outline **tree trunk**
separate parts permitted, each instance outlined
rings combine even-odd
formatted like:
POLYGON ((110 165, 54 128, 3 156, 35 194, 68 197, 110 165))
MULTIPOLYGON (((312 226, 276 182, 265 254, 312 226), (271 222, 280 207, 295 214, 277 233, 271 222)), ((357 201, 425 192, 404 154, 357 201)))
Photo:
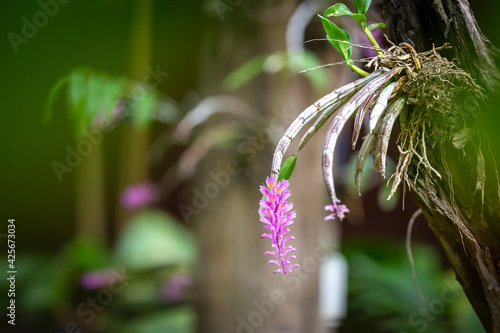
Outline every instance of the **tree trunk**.
MULTIPOLYGON (((421 170, 414 184, 410 189, 412 193, 437 237, 455 271, 457 278, 486 330, 490 332, 500 332, 500 222, 500 198, 497 166, 487 137, 481 127, 470 132, 477 133, 460 142, 458 133, 450 133, 447 139, 431 137, 425 139, 427 147, 433 147, 427 151, 430 164, 442 175, 442 179, 421 170)), ((408 42, 413 44, 418 52, 429 50, 433 44, 439 46, 446 42, 450 42, 453 48, 441 53, 450 60, 457 59, 457 64, 473 76, 476 81, 485 91, 486 96, 491 98, 495 90, 499 74, 493 58, 494 52, 493 48, 481 32, 466 0, 424 0, 416 1, 394 0, 384 0, 384 10, 393 43, 408 42)), ((419 161, 413 160, 410 169, 410 176, 416 177, 419 161)), ((454 106, 463 110, 471 107, 473 103, 454 106)), ((480 109, 483 118, 487 116, 484 107, 480 109)))
MULTIPOLYGON (((312 177, 292 179, 290 187, 295 210, 298 214, 290 234, 298 238, 289 243, 297 248, 297 259, 293 261, 302 264, 289 275, 273 274, 275 267, 267 262, 272 259, 262 253, 271 249, 269 240, 259 238, 264 231, 258 215, 260 194, 259 187, 270 173, 272 153, 276 145, 275 139, 283 133, 285 126, 315 98, 303 78, 291 79, 289 77, 266 73, 261 75, 238 90, 235 94, 261 111, 264 117, 254 123, 239 126, 241 138, 229 149, 211 152, 211 158, 203 166, 196 183, 197 189, 203 192, 208 184, 213 181, 208 175, 227 169, 236 162, 236 175, 231 176, 228 186, 220 189, 198 216, 193 218, 200 241, 200 263, 198 269, 198 332, 319 332, 317 283, 320 258, 315 255, 321 245, 333 246, 332 237, 319 236, 319 230, 324 214, 322 208, 324 188, 320 173, 312 173, 312 177), (272 141, 264 136, 271 131, 272 141), (308 192, 299 190, 308 187, 308 192)), ((245 2, 224 11, 227 7, 218 7, 220 15, 212 28, 205 30, 206 36, 200 88, 203 97, 220 93, 220 83, 228 73, 255 56, 272 53, 284 49, 287 23, 297 4, 291 2, 279 2, 264 0, 256 3, 245 2)), ((320 151, 309 150, 299 160, 295 174, 305 174, 307 170, 319 168, 320 151)), ((319 253, 324 254, 328 249, 320 248, 319 253)), ((322 144, 318 135, 317 146, 322 144)))
MULTIPOLYGON (((146 153, 149 149, 150 141, 150 127, 138 128, 140 127, 128 124, 123 124, 121 129, 120 166, 118 177, 118 191, 122 191, 133 183, 144 182, 149 179, 149 171, 146 153)), ((130 76, 136 80, 140 80, 144 78, 146 67, 150 64, 151 52, 151 34, 152 4, 152 0, 135 0, 135 6, 133 22, 132 43, 130 69, 130 76)), ((117 203, 116 210, 116 220, 113 232, 118 234, 134 214, 117 203)))

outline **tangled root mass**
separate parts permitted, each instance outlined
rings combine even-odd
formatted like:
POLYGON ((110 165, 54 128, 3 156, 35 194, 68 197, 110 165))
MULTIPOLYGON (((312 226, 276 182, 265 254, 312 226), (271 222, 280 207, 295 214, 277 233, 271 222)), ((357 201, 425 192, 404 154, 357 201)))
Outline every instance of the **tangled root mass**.
POLYGON ((461 68, 457 67, 455 63, 435 53, 428 56, 424 56, 420 59, 422 68, 416 77, 410 82, 403 85, 402 90, 408 94, 408 105, 415 105, 414 112, 422 112, 421 119, 427 122, 431 125, 432 134, 441 137, 446 137, 455 132, 461 132, 464 128, 472 126, 477 118, 477 100, 482 99, 482 90, 468 73, 461 68))
MULTIPOLYGON (((440 179, 440 173, 432 166, 427 158, 427 146, 426 142, 431 136, 435 144, 451 138, 457 133, 468 131, 476 126, 479 115, 478 101, 484 98, 482 89, 468 73, 459 67, 454 62, 438 55, 436 47, 432 50, 415 55, 419 62, 418 67, 413 57, 403 56, 399 52, 392 57, 399 59, 392 65, 405 67, 400 77, 407 77, 401 87, 401 92, 407 95, 408 112, 406 121, 400 120, 401 132, 398 138, 398 149, 400 154, 396 172, 392 177, 393 181, 391 195, 393 195, 402 181, 411 188, 415 183, 420 172, 434 173, 440 179), (417 159, 417 170, 412 180, 407 172, 413 159, 417 159)), ((446 45, 438 49, 450 47, 446 45)), ((396 52, 401 51, 396 46, 396 52)))

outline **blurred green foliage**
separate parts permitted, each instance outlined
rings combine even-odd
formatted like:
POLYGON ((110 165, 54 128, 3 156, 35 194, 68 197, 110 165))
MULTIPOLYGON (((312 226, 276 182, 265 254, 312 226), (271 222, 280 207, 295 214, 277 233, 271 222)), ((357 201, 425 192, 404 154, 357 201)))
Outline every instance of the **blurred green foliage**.
MULTIPOLYGON (((378 186, 377 197, 378 207, 385 212, 393 211, 396 208, 400 198, 400 190, 398 189, 392 197, 388 200, 391 189, 388 185, 389 183, 390 177, 385 179, 378 174, 373 172, 373 157, 370 153, 367 157, 366 162, 361 175, 360 192, 364 194, 378 186)), ((358 155, 352 154, 345 168, 345 176, 340 180, 345 184, 347 192, 352 196, 358 195, 358 190, 355 184, 355 167, 357 156, 358 155)), ((391 175, 395 172, 396 168, 394 160, 388 156, 387 159, 386 174, 391 175)))
POLYGON ((195 331, 196 316, 194 310, 191 306, 180 306, 173 309, 152 314, 132 320, 128 324, 123 326, 118 332, 123 333, 152 333, 165 332, 186 333, 190 333, 195 331))
MULTIPOLYGON (((169 286, 168 281, 176 274, 180 273, 187 277, 191 276, 191 269, 197 258, 197 250, 194 236, 176 220, 163 212, 151 210, 142 212, 134 217, 121 234, 114 249, 108 250, 103 245, 88 239, 73 239, 55 256, 34 253, 20 256, 16 263, 24 272, 16 277, 16 300, 18 316, 31 318, 30 326, 38 327, 49 321, 51 316, 60 313, 69 313, 64 318, 75 321, 85 332, 103 330, 107 332, 138 332, 142 333, 157 332, 193 332, 196 318, 191 302, 192 298, 189 285, 169 286), (83 280, 83 276, 89 273, 108 275, 103 281, 101 286, 89 287, 83 280), (88 299, 97 299, 96 308, 100 307, 101 311, 94 311, 88 299), (107 294, 110 300, 100 301, 102 294, 107 294), (169 293, 165 293, 165 288, 175 288, 169 293)), ((0 289, 9 290, 8 280, 4 279, 0 281, 0 289)), ((0 301, 8 305, 7 293, 0 295, 0 301)), ((6 312, 5 307, 0 313, 5 316, 6 312)), ((61 328, 66 324, 60 321, 61 328)))
POLYGON ((156 111, 157 99, 157 91, 142 82, 138 82, 117 76, 113 76, 87 68, 76 68, 59 80, 50 90, 44 112, 44 121, 49 121, 53 116, 53 106, 63 87, 67 85, 67 107, 70 119, 72 123, 75 137, 79 139, 83 132, 93 127, 105 126, 103 124, 110 126, 130 115, 133 124, 142 127, 150 124, 156 111), (120 107, 120 101, 124 102, 124 106, 120 107))
POLYGON ((340 332, 408 332, 451 333, 485 332, 459 284, 455 280, 454 272, 450 270, 446 271, 442 269, 436 251, 427 245, 413 245, 412 250, 415 263, 417 279, 427 303, 421 304, 411 280, 411 271, 404 246, 390 241, 367 239, 358 239, 344 242, 342 251, 349 263, 348 310, 347 318, 344 319, 340 332))
POLYGON ((133 217, 129 222, 123 231, 114 251, 114 255, 115 261, 118 265, 127 267, 134 270, 145 270, 170 265, 182 265, 193 263, 196 258, 196 244, 191 233, 185 228, 181 226, 170 216, 160 211, 145 211, 133 217))
MULTIPOLYGON (((244 63, 225 78, 223 85, 228 90, 235 90, 254 79, 258 75, 264 72, 285 74, 290 75, 294 75, 301 70, 305 70, 322 65, 321 61, 314 53, 309 50, 305 49, 304 52, 290 52, 282 51, 271 54, 265 54, 257 56, 244 63)), ((324 71, 317 70, 315 71, 309 71, 304 73, 316 91, 320 92, 328 85, 328 79, 324 71)))

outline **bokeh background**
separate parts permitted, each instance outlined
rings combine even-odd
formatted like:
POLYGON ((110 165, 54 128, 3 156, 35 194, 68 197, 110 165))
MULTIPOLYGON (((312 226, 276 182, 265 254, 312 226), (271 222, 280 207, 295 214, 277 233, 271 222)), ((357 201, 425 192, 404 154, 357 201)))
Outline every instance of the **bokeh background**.
MULTIPOLYGON (((363 196, 358 197, 353 184, 353 161, 347 127, 336 155, 335 170, 341 197, 351 210, 347 220, 324 223, 322 208, 328 201, 320 170, 323 130, 318 133, 301 153, 290 186, 297 218, 292 228, 299 267, 285 277, 275 275, 262 253, 270 248, 267 240, 261 240, 262 225, 258 220, 259 187, 268 175, 275 143, 295 116, 325 93, 357 78, 343 65, 298 75, 300 70, 341 60, 327 42, 317 16, 333 3, 328 1, 220 0, 194 1, 113 0, 101 1, 40 0, 0 2, 1 64, 0 101, 1 203, 0 243, 2 263, 0 327, 5 332, 481 332, 481 327, 423 217, 416 219, 412 239, 417 278, 427 303, 421 304, 413 284, 405 247, 406 225, 417 208, 408 194, 402 210, 402 195, 387 203, 387 187, 380 177, 365 171, 363 196), (15 287, 15 327, 9 324, 7 241, 8 219, 15 219, 16 280, 15 287)), ((494 45, 500 45, 495 13, 499 5, 470 0, 480 27, 494 45)), ((350 31, 355 43, 365 43, 354 23, 341 17, 338 24, 350 31)), ((380 1, 373 1, 369 22, 383 21, 380 1)), ((485 127, 495 134, 495 121, 489 121, 485 127)), ((354 58, 367 56, 356 48, 354 58)))

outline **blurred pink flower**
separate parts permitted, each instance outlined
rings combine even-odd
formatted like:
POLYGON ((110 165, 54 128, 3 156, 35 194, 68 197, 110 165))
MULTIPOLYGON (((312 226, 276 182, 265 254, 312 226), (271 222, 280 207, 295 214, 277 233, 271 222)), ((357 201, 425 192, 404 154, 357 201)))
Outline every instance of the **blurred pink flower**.
POLYGON ((91 128, 95 129, 100 129, 103 127, 107 127, 112 128, 116 126, 122 119, 125 115, 126 104, 124 99, 120 98, 117 102, 110 115, 106 117, 104 111, 102 110, 97 113, 92 120, 91 128))
POLYGON ((173 273, 170 277, 164 284, 161 291, 161 295, 165 300, 170 301, 175 301, 180 299, 185 289, 192 286, 192 279, 190 275, 183 273, 173 273))
POLYGON ((104 269, 102 270, 94 271, 90 271, 82 274, 80 278, 80 282, 81 286, 85 289, 97 289, 101 288, 106 287, 113 282, 121 280, 120 275, 113 269, 104 269))
POLYGON ((137 183, 129 186, 121 193, 120 198, 120 202, 123 207, 132 210, 139 209, 150 205, 158 202, 159 198, 159 190, 156 184, 149 182, 143 183, 137 183))

